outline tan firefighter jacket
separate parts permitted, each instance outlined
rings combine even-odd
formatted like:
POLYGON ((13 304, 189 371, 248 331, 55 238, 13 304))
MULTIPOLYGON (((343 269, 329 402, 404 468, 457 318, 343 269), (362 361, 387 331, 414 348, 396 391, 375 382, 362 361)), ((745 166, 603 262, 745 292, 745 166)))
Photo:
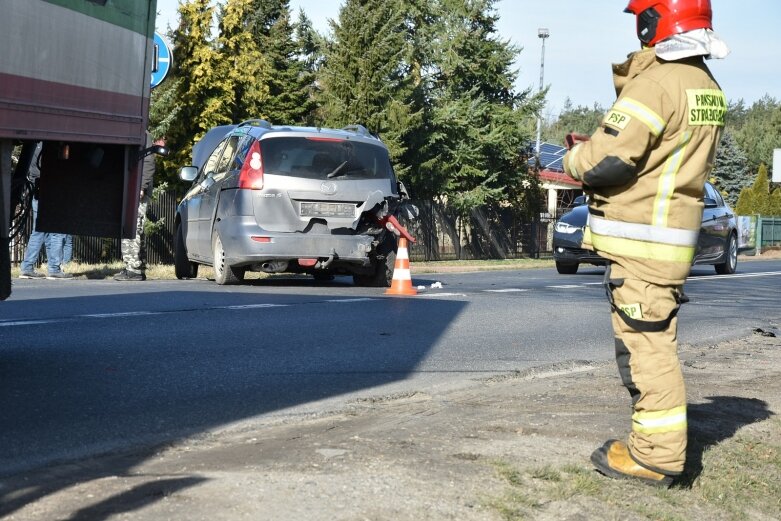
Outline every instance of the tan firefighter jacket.
POLYGON ((712 168, 727 108, 727 99, 700 56, 669 62, 657 58, 653 47, 632 54, 626 62, 612 66, 618 98, 591 139, 575 146, 564 156, 564 169, 571 177, 584 183, 584 189, 590 194, 589 219, 584 235, 584 247, 592 248, 604 257, 619 262, 634 276, 652 283, 668 285, 682 284, 688 275, 695 252, 702 216, 704 183, 712 168))

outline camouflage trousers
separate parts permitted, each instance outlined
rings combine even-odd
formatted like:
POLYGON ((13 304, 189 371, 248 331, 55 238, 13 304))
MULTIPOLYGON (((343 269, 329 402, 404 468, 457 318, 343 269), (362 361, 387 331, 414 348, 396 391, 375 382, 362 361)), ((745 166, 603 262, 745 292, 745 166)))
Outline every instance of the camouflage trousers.
POLYGON ((139 203, 136 231, 135 237, 131 239, 122 239, 121 244, 121 251, 126 270, 136 273, 144 273, 146 266, 146 254, 144 236, 144 225, 146 218, 147 202, 143 200, 139 203))

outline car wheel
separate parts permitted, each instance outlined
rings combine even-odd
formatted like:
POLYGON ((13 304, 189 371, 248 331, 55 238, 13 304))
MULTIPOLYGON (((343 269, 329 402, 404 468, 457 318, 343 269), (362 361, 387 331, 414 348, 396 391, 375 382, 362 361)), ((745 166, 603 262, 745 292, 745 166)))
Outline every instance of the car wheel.
POLYGON ((727 249, 725 253, 725 259, 723 263, 715 265, 715 271, 719 274, 734 274, 736 271, 738 251, 737 238, 734 233, 730 235, 727 245, 727 249))
POLYGON ((222 285, 229 285, 241 283, 243 280, 247 268, 235 268, 226 264, 226 258, 224 249, 218 233, 215 233, 213 243, 213 258, 214 278, 217 284, 222 285))
POLYGON ((377 257, 374 262, 373 267, 373 273, 369 274, 357 274, 353 275, 354 284, 358 286, 367 287, 390 287, 392 283, 398 246, 395 236, 387 233, 377 249, 377 257))
POLYGON ((193 262, 189 261, 186 245, 183 235, 182 227, 181 223, 177 224, 174 249, 174 266, 177 279, 182 279, 197 278, 198 264, 193 262))
POLYGON ((556 260, 556 269, 559 274, 576 274, 578 270, 579 263, 563 263, 556 260))

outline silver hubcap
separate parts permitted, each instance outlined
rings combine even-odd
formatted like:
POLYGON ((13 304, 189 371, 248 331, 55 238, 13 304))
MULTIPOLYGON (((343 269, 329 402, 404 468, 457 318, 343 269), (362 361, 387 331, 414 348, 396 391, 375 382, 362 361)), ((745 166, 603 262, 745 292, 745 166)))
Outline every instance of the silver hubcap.
POLYGON ((736 266, 737 258, 737 242, 733 236, 730 240, 729 249, 730 247, 729 256, 729 262, 732 269, 736 266))
POLYGON ((224 264, 225 263, 224 252, 219 237, 217 237, 215 242, 214 261, 214 267, 216 272, 221 276, 223 273, 225 267, 224 264))

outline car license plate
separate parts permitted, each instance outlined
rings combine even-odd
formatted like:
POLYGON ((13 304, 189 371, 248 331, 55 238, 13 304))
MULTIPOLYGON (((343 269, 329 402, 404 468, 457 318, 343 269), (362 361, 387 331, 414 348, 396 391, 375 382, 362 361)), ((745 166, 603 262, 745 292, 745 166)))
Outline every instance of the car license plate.
POLYGON ((300 215, 303 217, 354 217, 356 208, 355 204, 347 203, 313 202, 302 202, 300 205, 300 215))

